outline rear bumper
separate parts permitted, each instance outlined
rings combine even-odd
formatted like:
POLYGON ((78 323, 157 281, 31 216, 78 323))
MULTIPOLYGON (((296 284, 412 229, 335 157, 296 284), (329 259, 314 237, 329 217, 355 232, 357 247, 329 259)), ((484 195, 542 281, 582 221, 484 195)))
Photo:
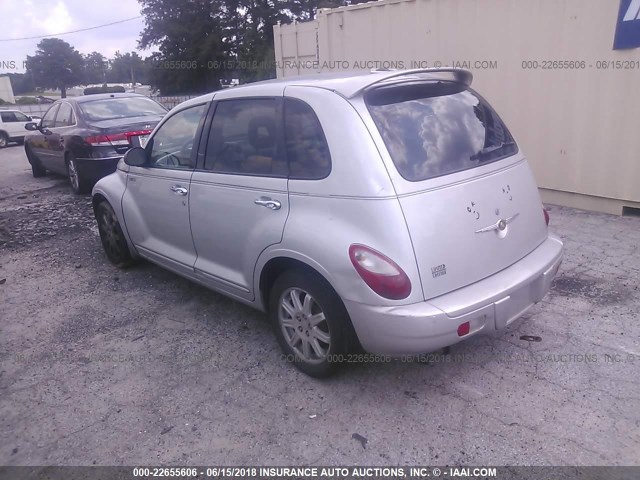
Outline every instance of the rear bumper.
POLYGON ((545 296, 562 261, 563 245, 559 238, 550 234, 546 241, 521 260, 498 273, 473 284, 425 302, 401 306, 372 306, 350 301, 344 301, 361 344, 365 350, 372 353, 396 355, 426 353, 457 343, 483 331, 504 328, 545 296), (468 335, 458 336, 457 328, 465 322, 471 323, 468 335))
POLYGON ((115 172, 118 163, 122 156, 116 156, 118 157, 100 158, 75 158, 76 163, 79 175, 91 183, 95 183, 100 179, 114 172, 115 172))

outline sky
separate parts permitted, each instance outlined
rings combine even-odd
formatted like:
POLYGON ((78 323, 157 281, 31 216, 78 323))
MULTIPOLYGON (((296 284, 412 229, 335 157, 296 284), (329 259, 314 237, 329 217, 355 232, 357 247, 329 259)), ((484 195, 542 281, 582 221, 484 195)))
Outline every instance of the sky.
POLYGON ((148 56, 153 51, 147 50, 137 51, 137 42, 144 27, 144 22, 142 18, 85 32, 63 35, 56 34, 69 31, 92 27, 133 17, 140 15, 140 4, 135 0, 0 0, 0 15, 2 19, 0 33, 0 73, 24 73, 23 63, 28 55, 34 54, 41 39, 2 41, 21 37, 44 36, 61 38, 85 55, 96 50, 109 59, 117 51, 125 52, 136 51, 143 57, 148 56))

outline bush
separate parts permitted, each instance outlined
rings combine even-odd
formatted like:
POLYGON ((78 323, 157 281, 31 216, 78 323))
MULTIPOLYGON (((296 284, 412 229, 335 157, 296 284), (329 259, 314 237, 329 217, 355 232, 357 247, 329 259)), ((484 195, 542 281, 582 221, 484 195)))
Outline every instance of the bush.
POLYGON ((89 87, 83 90, 84 95, 98 94, 107 93, 125 93, 125 88, 122 86, 113 86, 109 87, 109 86, 104 85, 101 87, 89 87))
POLYGON ((38 100, 34 97, 21 97, 17 99, 16 100, 16 105, 29 105, 38 104, 38 100))
POLYGON ((11 105, 11 103, 10 102, 6 102, 4 99, 0 98, 0 105, 11 105))

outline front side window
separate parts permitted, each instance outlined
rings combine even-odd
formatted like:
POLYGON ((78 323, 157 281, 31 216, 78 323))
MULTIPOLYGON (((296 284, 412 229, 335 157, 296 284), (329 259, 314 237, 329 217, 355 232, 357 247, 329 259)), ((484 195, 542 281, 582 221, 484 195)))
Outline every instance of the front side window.
POLYGON ((395 165, 401 175, 409 181, 420 181, 465 170, 496 161, 516 153, 518 149, 509 131, 495 112, 478 94, 456 83, 445 82, 400 85, 378 88, 364 96, 367 106, 395 165))
POLYGON ((13 112, 15 116, 16 121, 19 122, 27 122, 31 121, 29 117, 21 112, 13 112))
POLYGON ((56 114, 58 110, 60 103, 51 107, 46 113, 42 119, 41 124, 42 128, 53 128, 55 123, 56 114))
POLYGON ((55 127, 64 127, 72 125, 73 116, 73 112, 71 106, 67 103, 61 103, 56 118, 55 123, 55 127))
POLYGON ((286 151, 289 164, 291 179, 320 179, 326 177, 331 171, 331 160, 328 146, 322 128, 318 119, 310 106, 302 101, 287 98, 284 105, 286 151))
POLYGON ((276 176, 287 176, 287 166, 280 151, 278 137, 280 131, 279 126, 278 104, 275 99, 243 99, 221 101, 216 107, 209 136, 204 169, 221 173, 276 176))
POLYGON ((207 106, 203 104, 185 109, 168 118, 155 134, 152 139, 147 151, 150 151, 151 166, 158 167, 181 169, 193 169, 192 153, 195 136, 201 119, 207 106))

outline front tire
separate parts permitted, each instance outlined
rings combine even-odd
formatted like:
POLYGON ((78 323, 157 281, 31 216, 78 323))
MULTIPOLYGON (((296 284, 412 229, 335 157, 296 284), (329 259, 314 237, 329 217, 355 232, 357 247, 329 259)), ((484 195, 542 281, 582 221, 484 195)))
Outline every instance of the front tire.
POLYGON ((33 153, 28 145, 25 148, 25 152, 32 169, 32 174, 34 178, 38 178, 46 176, 46 170, 41 164, 38 158, 33 153))
POLYGON ((0 148, 4 148, 8 145, 9 141, 9 137, 8 136, 5 132, 0 132, 0 148))
POLYGON ((133 264, 134 260, 130 252, 129 247, 117 217, 111 206, 106 201, 102 201, 96 208, 95 214, 98 225, 99 233, 102 245, 107 256, 110 261, 119 268, 125 268, 133 264))
POLYGON ((333 374, 339 367, 343 355, 349 352, 351 344, 351 323, 347 312, 340 298, 321 276, 298 270, 291 270, 283 273, 275 282, 270 292, 269 312, 278 342, 286 356, 301 372, 313 377, 322 378, 333 374))
POLYGON ((88 193, 91 189, 91 185, 80 173, 78 169, 76 160, 72 155, 68 155, 67 160, 67 169, 69 181, 71 185, 73 191, 77 194, 84 194, 88 193))

